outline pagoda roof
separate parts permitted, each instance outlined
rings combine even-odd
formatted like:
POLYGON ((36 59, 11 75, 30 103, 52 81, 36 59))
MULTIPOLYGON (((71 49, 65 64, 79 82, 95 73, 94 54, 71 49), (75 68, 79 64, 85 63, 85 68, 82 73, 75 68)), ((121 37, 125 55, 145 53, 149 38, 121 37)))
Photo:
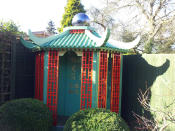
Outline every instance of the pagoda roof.
MULTIPOLYGON (((121 44, 124 44, 116 41, 109 42, 110 32, 109 28, 108 30, 107 28, 103 35, 104 36, 101 36, 92 28, 88 26, 71 26, 73 27, 68 27, 64 29, 64 31, 60 34, 55 35, 47 38, 42 38, 36 37, 30 30, 29 33, 29 39, 32 41, 27 41, 22 38, 21 39, 22 44, 26 47, 33 50, 33 51, 50 50, 55 50, 59 49, 63 50, 72 49, 77 50, 75 49, 83 50, 81 49, 98 50, 105 50, 121 52, 126 52, 132 47, 123 48, 124 45, 121 44), (120 43, 117 45, 115 44, 120 43)), ((137 38, 134 44, 137 42, 138 41, 137 38)), ((130 46, 133 46, 133 43, 131 43, 130 46)))

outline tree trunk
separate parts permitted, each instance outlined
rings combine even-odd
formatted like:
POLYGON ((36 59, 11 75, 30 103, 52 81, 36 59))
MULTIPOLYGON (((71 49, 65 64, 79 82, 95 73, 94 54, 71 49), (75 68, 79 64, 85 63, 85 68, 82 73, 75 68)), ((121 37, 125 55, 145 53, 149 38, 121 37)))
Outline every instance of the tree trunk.
POLYGON ((150 54, 151 53, 152 53, 153 44, 154 38, 153 37, 149 37, 145 44, 144 49, 144 53, 150 54))

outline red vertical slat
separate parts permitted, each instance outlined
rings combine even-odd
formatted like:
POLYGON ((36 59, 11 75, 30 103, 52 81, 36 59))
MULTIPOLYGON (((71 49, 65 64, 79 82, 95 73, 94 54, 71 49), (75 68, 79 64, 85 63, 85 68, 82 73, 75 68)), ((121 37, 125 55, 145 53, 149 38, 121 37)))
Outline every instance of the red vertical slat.
POLYGON ((83 51, 82 61, 81 74, 82 72, 81 77, 81 98, 80 109, 86 109, 91 108, 92 102, 92 80, 93 64, 93 52, 91 51, 83 51))
POLYGON ((43 99, 43 79, 44 75, 43 77, 44 65, 44 52, 40 52, 36 54, 35 69, 35 98, 42 101, 43 99))
POLYGON ((59 51, 49 51, 48 56, 48 78, 47 95, 47 105, 49 108, 51 112, 52 110, 53 116, 54 123, 52 124, 56 125, 57 121, 57 111, 58 95, 58 80, 59 64, 59 51))
POLYGON ((111 111, 114 112, 119 113, 119 103, 120 87, 120 55, 116 53, 113 54, 112 68, 112 72, 111 85, 111 111))
POLYGON ((98 95, 98 107, 101 108, 106 108, 107 91, 107 77, 108 61, 108 53, 103 51, 101 51, 100 53, 100 57, 99 72, 99 80, 98 95))

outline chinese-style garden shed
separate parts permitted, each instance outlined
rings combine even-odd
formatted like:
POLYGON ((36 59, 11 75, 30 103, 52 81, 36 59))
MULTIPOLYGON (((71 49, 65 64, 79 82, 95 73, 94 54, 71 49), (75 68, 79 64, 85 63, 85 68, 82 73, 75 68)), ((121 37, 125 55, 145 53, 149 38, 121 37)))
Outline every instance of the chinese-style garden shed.
POLYGON ((65 28, 63 32, 60 34, 48 37, 49 38, 39 38, 35 36, 29 31, 29 37, 31 41, 26 41, 21 38, 21 40, 24 46, 36 52, 36 59, 35 82, 35 98, 39 99, 45 103, 53 113, 53 117, 56 124, 57 118, 59 122, 59 116, 69 116, 78 111, 89 108, 105 108, 109 109, 114 112, 120 113, 121 109, 121 90, 122 84, 121 80, 122 70, 122 58, 121 54, 128 51, 128 49, 133 48, 139 42, 139 38, 132 42, 123 44, 122 42, 112 41, 114 40, 109 40, 110 32, 107 28, 102 37, 92 28, 88 26, 89 20, 88 16, 82 13, 79 13, 74 17, 73 22, 73 26, 65 28))

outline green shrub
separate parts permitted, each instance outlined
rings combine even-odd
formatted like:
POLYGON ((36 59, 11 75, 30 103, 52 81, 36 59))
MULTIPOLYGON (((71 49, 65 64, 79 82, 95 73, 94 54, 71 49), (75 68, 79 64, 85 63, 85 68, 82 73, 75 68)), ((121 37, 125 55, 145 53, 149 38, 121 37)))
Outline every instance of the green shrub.
POLYGON ((100 109, 96 108, 98 109, 93 109, 83 110, 76 113, 71 116, 67 121, 64 127, 64 131, 129 131, 129 129, 127 125, 123 119, 117 114, 113 112, 109 111, 111 110, 100 109))
POLYGON ((43 103, 38 100, 29 98, 24 98, 26 99, 19 99, 10 101, 4 104, 0 107, 0 130, 5 131, 50 131, 52 127, 52 121, 53 123, 52 117, 52 113, 50 113, 47 107, 43 103))

